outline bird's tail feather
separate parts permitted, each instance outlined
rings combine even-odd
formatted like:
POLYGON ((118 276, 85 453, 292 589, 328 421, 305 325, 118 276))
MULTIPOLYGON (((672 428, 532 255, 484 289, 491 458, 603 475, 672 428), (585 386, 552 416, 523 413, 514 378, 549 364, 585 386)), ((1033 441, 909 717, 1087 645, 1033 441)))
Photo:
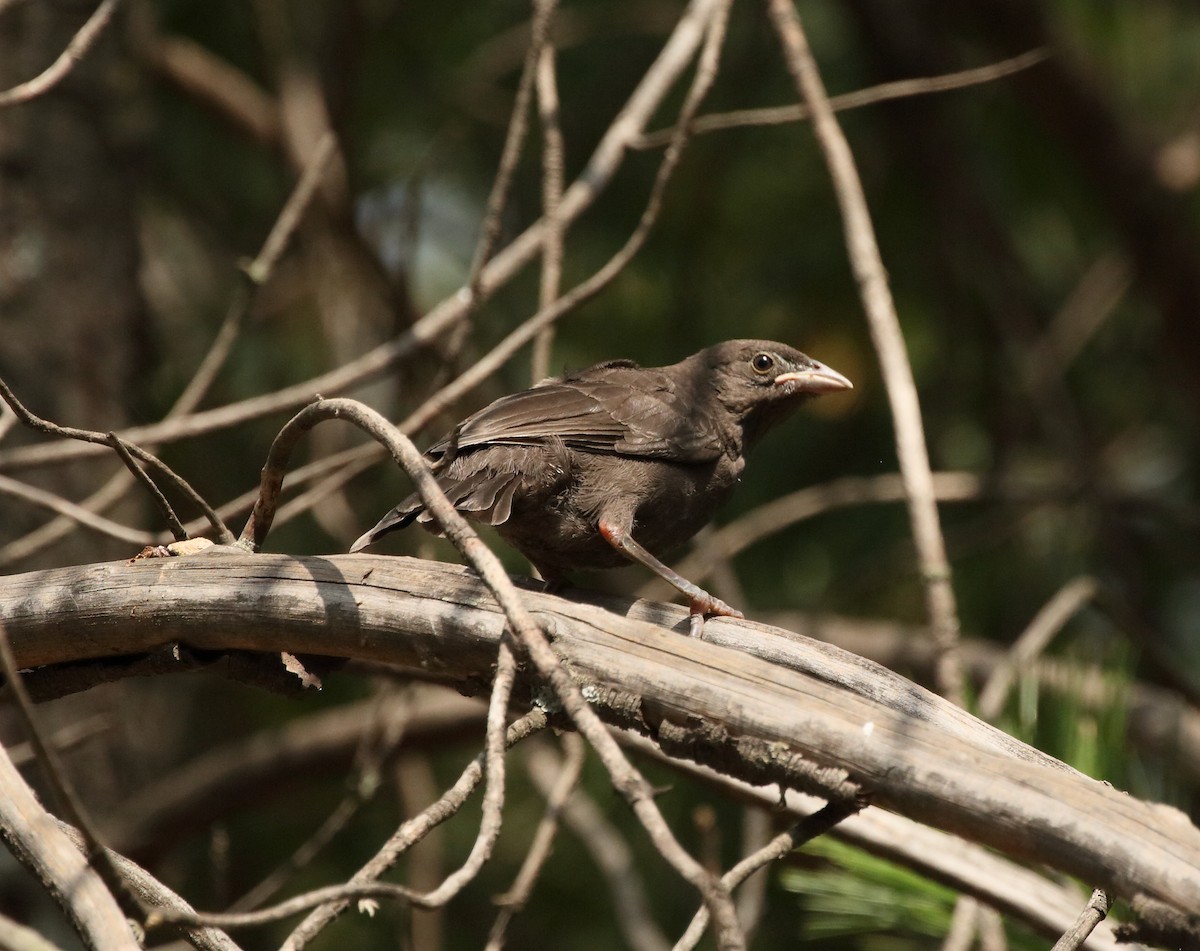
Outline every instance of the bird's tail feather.
POLYGON ((349 552, 355 553, 372 544, 384 535, 404 528, 417 518, 423 511, 423 507, 419 499, 413 496, 391 510, 373 527, 357 539, 351 546, 349 552))
MULTIPOLYGON (((509 519, 515 495, 520 487, 521 479, 517 472, 492 473, 482 477, 477 474, 458 480, 445 478, 439 479, 440 486, 456 509, 471 519, 490 525, 501 525, 509 519)), ((355 541, 349 552, 356 552, 372 544, 384 535, 404 528, 415 521, 425 524, 434 520, 415 493, 386 514, 375 526, 355 541)))

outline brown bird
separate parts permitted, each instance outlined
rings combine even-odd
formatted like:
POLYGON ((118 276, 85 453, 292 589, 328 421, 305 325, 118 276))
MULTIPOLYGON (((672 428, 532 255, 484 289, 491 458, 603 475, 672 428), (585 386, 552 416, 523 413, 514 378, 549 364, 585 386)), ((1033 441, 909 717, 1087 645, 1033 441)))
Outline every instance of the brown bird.
MULTIPOLYGON (((467 418, 426 454, 437 469, 437 481, 457 510, 469 518, 495 526, 500 535, 528 558, 552 588, 561 585, 570 570, 615 567, 634 560, 654 571, 690 599, 692 636, 700 634, 706 615, 744 616, 668 567, 658 557, 688 540, 707 523, 740 479, 748 449, 769 429, 814 395, 853 388, 848 378, 785 344, 760 340, 735 340, 712 346, 668 367, 642 368, 630 360, 612 360, 499 399, 467 418)), ((436 531, 418 495, 407 498, 350 547, 355 552, 416 520, 436 531)))

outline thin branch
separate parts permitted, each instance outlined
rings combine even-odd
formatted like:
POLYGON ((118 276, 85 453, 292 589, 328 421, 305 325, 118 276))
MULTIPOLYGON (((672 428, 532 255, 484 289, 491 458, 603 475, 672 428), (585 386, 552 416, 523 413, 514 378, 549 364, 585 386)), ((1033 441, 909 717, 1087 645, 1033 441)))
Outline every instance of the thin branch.
POLYGON ((155 483, 133 457, 128 445, 113 431, 109 431, 107 435, 108 441, 128 470, 147 490, 156 504, 177 541, 185 540, 189 537, 169 502, 155 483))
MULTIPOLYGON (((5 381, 0 378, 0 396, 15 412, 23 424, 38 431, 63 438, 112 447, 109 435, 71 427, 60 426, 33 414, 21 404, 5 381)), ((140 461, 151 465, 175 484, 205 515, 222 543, 230 543, 235 539, 206 501, 181 477, 155 456, 140 447, 126 443, 129 453, 140 461)))
POLYGON ((824 85, 792 0, 767 0, 770 17, 781 42, 786 63, 800 95, 812 111, 814 131, 828 166, 842 216, 848 252, 867 316, 872 340, 879 358, 894 421, 897 453, 909 503, 909 511, 933 636, 941 651, 936 678, 941 692, 954 702, 963 703, 964 677, 956 648, 959 636, 957 606, 937 508, 916 386, 906 352, 905 343, 875 236, 866 199, 849 146, 829 104, 824 85))
POLYGON ((48 92, 63 80, 97 41, 111 20, 120 0, 103 0, 94 12, 73 37, 64 50, 51 66, 34 78, 0 93, 0 109, 27 102, 48 92))
POLYGON ((1002 711, 1015 677, 1034 663, 1065 624, 1088 602, 1094 599, 1098 592, 1098 583, 1091 576, 1082 576, 1069 581, 1043 606, 1009 650, 1006 662, 997 666, 992 672, 980 694, 977 711, 983 719, 994 721, 1002 711))
MULTIPOLYGON (((181 923, 196 926, 225 927, 249 927, 279 921, 306 910, 337 903, 340 911, 350 899, 364 897, 384 897, 409 902, 418 907, 430 907, 426 896, 401 886, 378 883, 375 879, 394 864, 402 854, 427 835, 429 831, 456 815, 484 778, 485 753, 480 753, 468 765, 454 785, 424 811, 404 822, 375 857, 346 884, 317 889, 270 907, 247 913, 213 913, 183 912, 173 909, 156 909, 147 922, 147 928, 167 923, 181 923)), ((534 710, 515 721, 506 731, 506 744, 511 746, 545 728, 547 721, 544 711, 534 710)), ((286 949, 303 947, 309 938, 305 920, 282 946, 286 949)), ((322 916, 319 923, 323 926, 329 920, 322 916)))
MULTIPOLYGON (((859 811, 857 807, 841 803, 829 802, 821 809, 804 818, 791 829, 777 836, 764 846, 735 865, 722 877, 721 882, 731 892, 755 872, 809 841, 822 835, 847 818, 859 811)), ((707 908, 701 908, 675 946, 674 951, 689 951, 697 945, 708 925, 709 917, 707 908)))
POLYGON ((979 922, 981 907, 978 901, 971 896, 959 895, 956 899, 950 925, 941 946, 941 951, 969 951, 974 942, 979 922))
POLYGON ((404 736, 410 719, 411 703, 407 694, 397 701, 392 687, 380 690, 374 699, 365 703, 370 706, 356 740, 357 752, 348 792, 315 831, 281 864, 229 906, 229 911, 244 911, 258 907, 279 891, 296 873, 309 865, 344 829, 363 804, 370 800, 379 788, 379 774, 384 762, 394 756, 404 736))
POLYGON ((1107 917, 1110 905, 1109 897, 1102 889, 1095 889, 1073 927, 1058 940, 1051 951, 1076 951, 1081 947, 1097 925, 1107 917))
MULTIPOLYGON (((143 546, 156 543, 159 536, 155 533, 132 528, 98 515, 84 507, 43 489, 28 485, 0 474, 0 494, 12 496, 32 505, 57 513, 71 524, 76 524, 127 543, 143 546)), ((0 565, 8 560, 3 556, 9 546, 0 552, 0 565)))
POLYGON ((562 743, 565 754, 556 780, 546 796, 546 807, 520 869, 508 891, 494 899, 501 907, 491 929, 485 951, 501 951, 506 931, 514 916, 522 910, 529 899, 535 883, 550 855, 559 827, 563 808, 578 784, 586 756, 586 746, 577 734, 563 734, 562 743))
MULTIPOLYGON (((626 942, 633 951, 668 951, 669 943, 651 914, 646 886, 632 849, 625 840, 622 832, 584 788, 580 788, 563 804, 562 821, 583 845, 607 884, 612 898, 614 919, 626 942)), ((546 745, 531 744, 525 755, 526 769, 535 787, 547 798, 551 795, 556 778, 561 775, 562 763, 546 745)))
MULTIPOLYGON (((884 102, 961 89, 992 82, 1029 68, 1045 60, 1049 54, 1045 49, 1036 49, 987 65, 932 77, 914 78, 888 82, 828 98, 830 107, 834 112, 846 111, 884 102)), ((736 128, 780 125, 809 120, 812 116, 812 109, 803 103, 784 106, 740 110, 697 116, 694 125, 694 133, 699 135, 736 128)), ((630 145, 635 149, 662 148, 669 140, 671 130, 665 129, 646 133, 630 145)))
POLYGON ((539 58, 547 39, 549 26, 557 0, 539 0, 535 3, 529 42, 495 178, 489 195, 479 238, 466 285, 469 298, 476 306, 482 299, 480 293, 484 268, 493 256, 501 232, 502 218, 514 175, 519 163, 528 128, 528 115, 539 58))
MULTIPOLYGON (((563 258, 563 226, 559 213, 563 190, 565 150, 560 121, 555 59, 556 53, 553 43, 548 40, 542 48, 538 63, 537 74, 538 107, 542 134, 542 219, 545 223, 545 240, 543 245, 542 268, 539 287, 539 308, 548 307, 560 293, 563 258)), ((533 383, 550 375, 550 358, 555 329, 551 326, 542 330, 535 339, 531 362, 533 383)))

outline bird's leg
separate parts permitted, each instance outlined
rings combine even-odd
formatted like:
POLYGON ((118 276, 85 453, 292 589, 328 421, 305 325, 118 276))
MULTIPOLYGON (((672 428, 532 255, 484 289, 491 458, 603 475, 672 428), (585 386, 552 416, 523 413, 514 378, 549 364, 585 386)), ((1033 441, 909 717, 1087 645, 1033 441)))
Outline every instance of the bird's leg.
POLYGON ((629 558, 642 564, 657 574, 690 599, 689 636, 698 637, 702 634, 704 621, 707 616, 723 616, 743 618, 743 614, 688 580, 659 560, 632 537, 629 524, 603 514, 598 521, 599 532, 606 541, 629 558))

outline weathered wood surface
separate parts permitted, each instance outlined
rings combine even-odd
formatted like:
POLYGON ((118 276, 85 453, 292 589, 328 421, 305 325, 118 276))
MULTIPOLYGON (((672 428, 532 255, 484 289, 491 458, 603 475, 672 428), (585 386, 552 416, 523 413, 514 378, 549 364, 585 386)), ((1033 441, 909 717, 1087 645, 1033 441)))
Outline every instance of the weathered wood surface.
MULTIPOLYGON (((1200 832, 1178 811, 1137 800, 1021 744, 890 671, 833 647, 751 622, 709 621, 703 642, 687 638, 684 611, 674 606, 596 598, 586 603, 529 591, 527 603, 601 714, 614 723, 652 734, 664 746, 751 782, 778 782, 830 796, 864 794, 875 804, 1019 857, 1036 859, 1127 899, 1144 893, 1190 912, 1200 911, 1200 832)), ((200 556, 65 568, 0 578, 0 610, 23 668, 144 652, 174 643, 201 649, 303 652, 379 660, 470 686, 487 684, 504 621, 483 585, 465 568, 411 559, 361 555, 314 558, 217 553, 200 556)))

